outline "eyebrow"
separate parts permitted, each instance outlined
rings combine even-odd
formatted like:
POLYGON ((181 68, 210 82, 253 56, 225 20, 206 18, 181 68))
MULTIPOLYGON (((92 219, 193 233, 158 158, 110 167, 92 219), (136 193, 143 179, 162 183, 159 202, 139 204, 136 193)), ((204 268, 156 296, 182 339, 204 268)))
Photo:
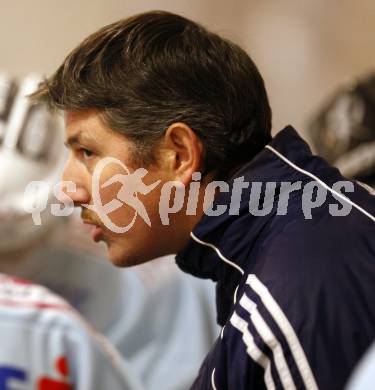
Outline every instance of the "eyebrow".
POLYGON ((84 136, 86 135, 82 134, 82 131, 80 131, 75 134, 67 138, 64 144, 67 148, 70 148, 78 144, 79 145, 85 142, 85 140, 89 142, 90 138, 84 136))

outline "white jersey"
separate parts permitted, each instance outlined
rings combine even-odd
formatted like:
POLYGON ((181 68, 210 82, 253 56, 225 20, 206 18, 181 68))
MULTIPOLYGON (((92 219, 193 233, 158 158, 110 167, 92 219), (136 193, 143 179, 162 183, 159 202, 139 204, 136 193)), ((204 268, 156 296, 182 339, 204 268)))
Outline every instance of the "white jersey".
MULTIPOLYGON (((216 324, 215 294, 213 283, 186 275, 178 269, 172 256, 158 259, 139 266, 125 269, 116 268, 105 258, 105 254, 98 253, 101 247, 93 244, 92 240, 84 233, 81 221, 77 225, 74 219, 69 219, 69 226, 62 225, 55 234, 32 251, 20 262, 11 261, 6 273, 25 279, 46 287, 67 301, 99 332, 107 337, 120 353, 128 368, 127 373, 140 380, 145 389, 184 390, 190 387, 205 356, 218 336, 220 330, 216 324)), ((4 270, 5 258, 1 265, 4 270)))
POLYGON ((129 369, 114 348, 106 341, 104 337, 95 332, 66 301, 53 294, 46 288, 15 278, 0 274, 0 333, 1 337, 0 360, 0 390, 16 390, 27 389, 50 390, 60 390, 127 389, 132 390, 141 388, 134 375, 129 376, 129 369))
POLYGON ((118 350, 130 369, 131 374, 140 379, 143 386, 148 390, 160 389, 165 390, 184 390, 190 387, 204 358, 218 335, 220 330, 216 324, 213 283, 195 278, 178 270, 172 257, 163 258, 129 269, 117 269, 105 259, 98 259, 98 255, 51 243, 36 250, 31 257, 19 264, 13 266, 12 274, 44 286, 65 299, 99 332, 105 335, 118 350))
POLYGON ((345 390, 373 390, 375 381, 375 343, 369 349, 365 355, 355 369, 351 376, 351 378, 345 390))

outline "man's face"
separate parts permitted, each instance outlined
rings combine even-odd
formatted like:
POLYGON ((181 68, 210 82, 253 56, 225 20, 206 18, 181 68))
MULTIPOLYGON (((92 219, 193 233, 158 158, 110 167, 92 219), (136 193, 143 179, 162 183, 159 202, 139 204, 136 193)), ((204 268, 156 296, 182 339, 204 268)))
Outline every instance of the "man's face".
POLYGON ((173 179, 168 171, 159 167, 157 163, 144 167, 134 162, 133 155, 135 145, 123 135, 110 129, 104 125, 100 119, 99 113, 95 111, 88 111, 76 112, 68 111, 65 116, 66 128, 66 143, 70 150, 70 155, 65 167, 63 180, 75 182, 76 192, 66 192, 73 200, 76 206, 82 206, 82 218, 86 223, 93 224, 92 238, 96 241, 102 240, 106 243, 109 257, 114 264, 121 266, 128 266, 138 264, 166 254, 175 252, 178 248, 173 247, 174 237, 178 230, 177 226, 162 226, 159 215, 159 203, 161 186, 167 181, 173 179), (113 208, 98 212, 97 208, 92 207, 95 203, 95 193, 96 189, 102 206, 108 205, 112 200, 113 208), (104 165, 97 184, 93 183, 96 168, 109 157, 114 158, 104 165), (115 226, 119 228, 130 227, 128 231, 122 233, 114 232, 111 226, 115 226), (146 168, 147 172, 138 168, 146 168), (101 216, 105 212, 104 221, 101 216), (139 174, 133 176, 134 171, 139 174), (154 184, 160 180, 159 185, 154 184))

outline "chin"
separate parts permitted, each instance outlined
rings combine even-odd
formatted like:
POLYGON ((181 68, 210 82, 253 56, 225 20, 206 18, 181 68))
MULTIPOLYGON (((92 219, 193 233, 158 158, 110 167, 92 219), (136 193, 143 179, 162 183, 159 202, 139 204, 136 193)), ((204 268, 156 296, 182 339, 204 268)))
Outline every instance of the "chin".
POLYGON ((132 250, 117 247, 117 246, 112 244, 108 248, 108 257, 112 264, 116 266, 116 267, 120 267, 124 268, 140 265, 153 259, 142 255, 139 251, 136 253, 132 252, 132 250))

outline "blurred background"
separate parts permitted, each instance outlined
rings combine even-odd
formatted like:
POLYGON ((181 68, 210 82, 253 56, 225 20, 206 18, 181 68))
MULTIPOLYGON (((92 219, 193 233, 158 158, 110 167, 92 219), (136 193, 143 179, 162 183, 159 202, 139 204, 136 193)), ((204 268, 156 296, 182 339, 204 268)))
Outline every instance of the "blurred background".
POLYGON ((336 0, 326 1, 286 0, 281 2, 274 0, 257 1, 243 0, 224 1, 220 0, 160 0, 148 1, 94 0, 66 1, 50 0, 20 0, 13 2, 1 0, 0 47, 1 54, 0 69, 10 72, 13 76, 20 77, 32 71, 48 75, 60 64, 66 54, 83 38, 103 25, 132 14, 153 9, 163 9, 178 13, 193 19, 244 46, 258 66, 266 81, 274 114, 274 132, 290 122, 306 135, 307 123, 330 93, 347 80, 364 74, 375 67, 375 2, 371 0, 336 0))
MULTIPOLYGON (((343 154, 346 159, 340 169, 349 176, 358 178, 371 185, 375 185, 375 135, 374 131, 375 75, 350 93, 346 90, 327 104, 337 89, 375 70, 375 0, 312 1, 300 0, 231 0, 153 0, 124 1, 116 0, 56 0, 12 1, 0 0, 0 102, 7 97, 2 91, 12 91, 13 85, 1 80, 1 72, 5 72, 21 86, 26 87, 25 76, 32 72, 48 76, 60 65, 64 58, 82 39, 104 25, 140 12, 158 9, 174 12, 195 20, 244 47, 257 65, 265 80, 273 111, 273 128, 275 133, 287 124, 293 124, 307 140, 313 140, 319 153, 333 162, 343 154), (314 138, 309 127, 315 117, 314 138)), ((24 138, 25 149, 1 147, 9 106, 0 116, 0 272, 23 277, 48 287, 65 298, 117 347, 132 368, 131 373, 139 377, 147 389, 181 390, 187 388, 194 378, 202 360, 219 332, 215 322, 214 286, 178 272, 172 256, 132 269, 119 272, 106 261, 104 247, 98 249, 84 231, 77 214, 63 221, 50 221, 45 230, 36 228, 28 214, 17 212, 16 196, 22 197, 25 185, 31 180, 44 179, 51 173, 57 174, 60 158, 65 158, 62 147, 62 123, 54 125, 61 133, 55 140, 60 145, 54 150, 48 147, 47 159, 41 160, 38 152, 47 145, 50 124, 47 113, 31 110, 22 93, 18 104, 11 112, 7 134, 29 134, 24 138)))

